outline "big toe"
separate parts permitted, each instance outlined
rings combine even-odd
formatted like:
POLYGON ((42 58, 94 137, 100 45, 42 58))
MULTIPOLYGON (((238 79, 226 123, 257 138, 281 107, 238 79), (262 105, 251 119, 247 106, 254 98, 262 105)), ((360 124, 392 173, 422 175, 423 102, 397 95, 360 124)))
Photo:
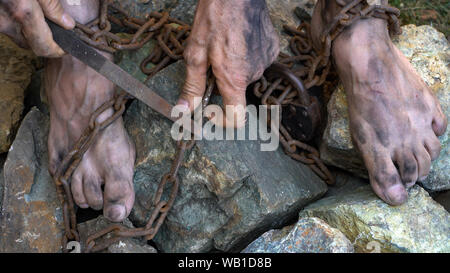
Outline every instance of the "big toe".
POLYGON ((113 222, 122 222, 130 213, 133 206, 134 200, 134 196, 133 185, 131 180, 124 179, 122 180, 108 180, 105 182, 104 203, 104 216, 109 220, 113 222))
POLYGON ((383 200, 387 203, 391 205, 396 206, 400 205, 406 202, 408 198, 408 194, 405 187, 402 182, 400 175, 390 157, 386 155, 384 158, 377 158, 377 161, 370 165, 373 168, 369 168, 370 179, 371 185, 375 193, 383 200))

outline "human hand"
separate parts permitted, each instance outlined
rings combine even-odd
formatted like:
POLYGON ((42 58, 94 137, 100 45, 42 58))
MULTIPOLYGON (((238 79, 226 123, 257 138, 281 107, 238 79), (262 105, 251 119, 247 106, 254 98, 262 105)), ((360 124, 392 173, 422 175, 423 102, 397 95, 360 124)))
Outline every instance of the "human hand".
POLYGON ((187 75, 183 91, 177 104, 187 106, 191 111, 197 107, 194 103, 194 97, 202 97, 205 91, 207 72, 210 65, 215 76, 219 91, 223 98, 223 105, 243 106, 234 108, 234 113, 226 113, 223 120, 211 120, 217 125, 224 127, 242 127, 245 123, 245 109, 246 101, 245 92, 248 84, 260 78, 265 70, 277 57, 279 53, 279 39, 271 22, 265 0, 234 0, 222 1, 199 0, 195 17, 194 23, 188 43, 184 52, 184 56, 187 66, 187 75))
POLYGON ((67 29, 73 29, 75 26, 75 20, 67 13, 66 13, 58 0, 0 0, 0 33, 4 33, 13 39, 19 46, 26 47, 30 47, 36 55, 46 57, 60 57, 66 53, 55 43, 50 29, 45 21, 45 17, 67 29))

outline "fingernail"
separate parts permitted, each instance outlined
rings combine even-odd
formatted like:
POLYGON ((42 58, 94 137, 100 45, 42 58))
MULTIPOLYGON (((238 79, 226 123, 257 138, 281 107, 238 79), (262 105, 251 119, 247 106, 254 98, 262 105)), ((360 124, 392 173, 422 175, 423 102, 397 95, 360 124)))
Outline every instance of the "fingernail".
POLYGON ((85 209, 89 208, 89 205, 87 204, 80 204, 79 207, 83 209, 85 209))
POLYGON ((62 20, 66 28, 73 29, 75 26, 75 22, 73 18, 69 15, 65 13, 64 15, 63 13, 62 20))
POLYGON ((189 109, 189 102, 183 99, 179 99, 176 105, 182 107, 186 109, 189 109))

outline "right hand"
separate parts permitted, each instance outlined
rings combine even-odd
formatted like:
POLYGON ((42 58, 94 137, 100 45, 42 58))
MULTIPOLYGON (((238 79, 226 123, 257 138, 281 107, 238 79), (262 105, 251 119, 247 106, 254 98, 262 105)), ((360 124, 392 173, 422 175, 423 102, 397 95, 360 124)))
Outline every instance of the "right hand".
POLYGON ((210 65, 216 78, 217 85, 225 106, 238 106, 231 109, 232 113, 226 111, 223 120, 212 117, 211 122, 220 127, 244 127, 246 120, 246 89, 248 85, 261 77, 265 69, 275 61, 279 53, 279 39, 270 19, 268 7, 265 0, 233 0, 221 1, 199 0, 192 30, 184 53, 184 57, 187 65, 187 73, 184 87, 177 104, 188 108, 192 111, 199 105, 194 105, 194 98, 203 98, 207 77, 207 71, 210 65))
POLYGON ((4 33, 13 39, 20 47, 28 47, 32 49, 36 55, 44 57, 61 57, 66 53, 54 42, 51 30, 44 19, 46 17, 61 26, 67 29, 73 29, 75 26, 75 20, 67 13, 66 13, 58 0, 0 0, 0 33, 4 33))

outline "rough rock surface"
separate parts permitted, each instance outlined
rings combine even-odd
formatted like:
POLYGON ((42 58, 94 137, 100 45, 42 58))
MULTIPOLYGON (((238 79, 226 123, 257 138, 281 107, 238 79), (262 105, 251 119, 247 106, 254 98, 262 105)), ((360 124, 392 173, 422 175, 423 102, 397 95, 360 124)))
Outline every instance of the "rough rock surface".
MULTIPOLYGON (((417 27, 413 25, 402 26, 403 34, 393 41, 411 62, 414 67, 438 98, 442 108, 450 121, 450 48, 447 40, 444 35, 433 28, 429 26, 423 26, 417 27)), ((323 136, 323 141, 321 147, 321 156, 324 161, 329 164, 352 172, 363 177, 367 177, 367 172, 361 159, 352 143, 349 130, 348 113, 348 108, 346 100, 346 96, 341 84, 334 93, 328 105, 328 110, 329 114, 327 127, 323 136)), ((450 189, 450 144, 449 136, 450 130, 448 130, 440 139, 442 146, 442 150, 439 158, 433 162, 431 172, 428 178, 422 184, 427 190, 438 191, 450 189)))
POLYGON ((4 155, 0 155, 0 208, 2 207, 3 197, 4 177, 3 179, 3 169, 6 158, 6 154, 4 155))
POLYGON ((25 117, 10 150, 3 170, 4 196, 0 218, 0 227, 1 231, 0 242, 0 252, 59 252, 61 248, 61 241, 63 230, 61 209, 54 184, 48 172, 47 139, 49 124, 49 119, 34 107, 25 117))
MULTIPOLYGON (((146 243, 143 239, 135 238, 125 238, 113 244, 106 249, 103 253, 158 253, 155 249, 146 243)), ((80 234, 81 238, 81 242, 86 242, 87 236, 94 233, 99 231, 105 228, 112 223, 102 216, 99 216, 98 218, 90 220, 86 222, 78 224, 78 230, 80 234)), ((132 223, 127 219, 122 223, 129 228, 133 228, 132 223)), ((84 249, 84 245, 82 245, 81 251, 84 249)))
POLYGON ((0 120, 0 153, 7 152, 13 140, 21 119, 24 106, 24 91, 30 82, 32 73, 35 69, 33 63, 36 59, 35 55, 31 51, 20 48, 11 41, 7 36, 0 34, 0 107, 1 111, 0 120))
POLYGON ((341 231, 331 227, 322 220, 312 217, 301 219, 294 225, 286 227, 280 230, 272 230, 265 233, 242 251, 244 253, 350 253, 354 252, 353 246, 349 240, 343 235, 341 231))
POLYGON ((341 231, 353 244, 357 252, 438 252, 450 252, 450 214, 430 197, 426 191, 419 186, 415 186, 409 190, 410 197, 406 203, 401 206, 395 207, 389 206, 375 195, 369 185, 345 191, 345 190, 316 202, 306 207, 300 214, 300 218, 309 217, 316 217, 321 219, 331 226, 341 231))
MULTIPOLYGON (((159 234, 154 239, 159 249, 165 252, 202 252, 216 248, 222 250, 238 250, 263 232, 274 227, 279 227, 296 213, 301 207, 323 195, 326 191, 326 185, 306 167, 288 158, 280 149, 274 152, 261 152, 259 141, 201 141, 196 144, 185 165, 181 170, 179 176, 181 180, 179 195, 159 234)), ((162 175, 168 170, 175 151, 175 143, 170 136, 171 123, 141 103, 136 101, 130 107, 125 116, 126 127, 136 144, 137 150, 136 172, 135 176, 136 202, 130 218, 136 226, 141 226, 147 221, 152 199, 162 175)), ((175 103, 184 81, 185 73, 185 64, 181 61, 168 67, 153 78, 148 85, 171 103, 175 103)), ((132 66, 125 55, 120 64, 125 69, 132 66)))

